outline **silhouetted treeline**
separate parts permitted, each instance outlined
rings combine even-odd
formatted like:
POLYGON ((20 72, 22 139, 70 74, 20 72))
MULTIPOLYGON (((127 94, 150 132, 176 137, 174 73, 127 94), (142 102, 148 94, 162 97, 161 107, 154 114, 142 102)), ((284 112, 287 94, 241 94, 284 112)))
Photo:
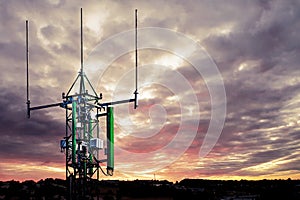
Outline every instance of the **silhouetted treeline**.
MULTIPOLYGON (((235 200, 259 200, 270 199, 277 200, 286 199, 293 200, 300 199, 300 180, 271 180, 249 181, 245 180, 235 181, 209 180, 194 179, 185 179, 181 181, 174 183, 168 181, 148 180, 123 181, 115 180, 99 181, 95 180, 88 182, 89 195, 86 199, 121 200, 140 199, 179 200, 183 199, 196 200, 217 200, 221 199, 228 200, 230 199, 235 200)), ((11 200, 15 199, 30 200, 66 199, 67 189, 65 181, 60 179, 50 179, 41 180, 37 182, 31 181, 23 181, 25 182, 14 181, 0 182, 0 199, 6 199, 11 200)))
POLYGON ((11 180, 13 181, 1 182, 0 183, 0 199, 15 200, 28 200, 30 199, 35 200, 42 199, 46 200, 59 199, 65 199, 66 189, 65 185, 65 181, 60 179, 56 179, 48 178, 49 179, 42 180, 35 182, 31 180, 22 182, 11 180))
POLYGON ((207 196, 203 199, 245 199, 266 200, 270 199, 274 200, 291 199, 300 199, 300 180, 290 180, 292 179, 284 180, 266 180, 252 181, 242 180, 238 181, 230 180, 225 181, 223 180, 212 180, 190 179, 186 179, 177 184, 180 185, 187 189, 187 194, 193 193, 192 190, 198 191, 199 195, 206 193, 207 196))

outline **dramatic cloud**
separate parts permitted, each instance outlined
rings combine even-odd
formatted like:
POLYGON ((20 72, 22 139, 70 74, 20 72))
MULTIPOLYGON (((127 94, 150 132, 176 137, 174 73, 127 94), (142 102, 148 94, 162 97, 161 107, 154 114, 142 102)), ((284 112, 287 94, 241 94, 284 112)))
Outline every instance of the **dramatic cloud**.
POLYGON ((22 1, 0 1, 0 62, 1 71, 0 75, 1 145, 0 160, 0 178, 4 180, 15 179, 39 179, 49 177, 57 177, 64 178, 64 154, 60 153, 59 142, 65 135, 64 110, 60 108, 47 109, 33 112, 31 120, 26 118, 25 20, 29 20, 30 98, 32 105, 39 105, 60 102, 62 92, 68 91, 77 74, 80 64, 80 8, 83 7, 84 29, 84 57, 87 73, 98 92, 103 92, 104 102, 113 99, 131 98, 134 90, 133 72, 134 66, 133 38, 113 41, 134 28, 134 9, 139 9, 139 28, 151 27, 166 28, 177 34, 186 36, 202 47, 220 71, 226 92, 226 98, 221 98, 212 103, 213 94, 208 84, 216 84, 217 74, 211 74, 204 76, 190 63, 191 59, 205 71, 210 70, 207 60, 203 55, 194 54, 193 46, 188 46, 180 39, 169 42, 171 37, 152 34, 138 37, 144 46, 170 47, 174 53, 162 48, 143 49, 139 50, 139 60, 140 104, 138 110, 133 110, 131 105, 116 106, 115 112, 116 122, 116 172, 113 179, 153 178, 155 172, 156 177, 175 181, 184 178, 238 179, 245 178, 253 179, 268 178, 300 178, 299 165, 300 132, 299 105, 300 73, 299 69, 300 37, 300 3, 296 0, 233 0, 222 2, 216 0, 188 1, 102 1, 32 0, 22 1), (199 152, 204 141, 212 138, 204 139, 211 124, 212 128, 217 121, 211 120, 213 109, 223 106, 227 108, 225 125, 216 145, 205 157, 199 157, 199 152), (115 57, 117 53, 124 49, 128 51, 115 57), (178 48, 183 55, 174 54, 178 48))

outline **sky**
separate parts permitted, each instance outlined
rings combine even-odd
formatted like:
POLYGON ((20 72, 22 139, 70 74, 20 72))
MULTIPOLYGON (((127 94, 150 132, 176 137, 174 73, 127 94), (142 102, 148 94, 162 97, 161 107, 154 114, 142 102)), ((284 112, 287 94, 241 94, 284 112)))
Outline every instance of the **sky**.
POLYGON ((103 102, 132 98, 134 90, 134 10, 138 8, 139 84, 139 107, 135 111, 132 104, 117 105, 115 109, 115 171, 113 177, 101 176, 101 179, 119 179, 123 180, 146 179, 166 179, 172 181, 179 181, 185 178, 218 179, 300 179, 300 152, 300 72, 299 68, 300 38, 300 2, 296 0, 230 0, 226 1, 210 0, 120 1, 80 0, 0 0, 0 89, 0 137, 0 180, 35 180, 65 177, 65 156, 60 151, 59 142, 65 135, 65 113, 62 107, 33 111, 29 120, 26 115, 26 87, 25 20, 29 20, 30 98, 32 106, 61 102, 61 92, 67 92, 77 75, 80 67, 80 8, 83 8, 84 56, 84 69, 97 91, 103 93, 103 102))

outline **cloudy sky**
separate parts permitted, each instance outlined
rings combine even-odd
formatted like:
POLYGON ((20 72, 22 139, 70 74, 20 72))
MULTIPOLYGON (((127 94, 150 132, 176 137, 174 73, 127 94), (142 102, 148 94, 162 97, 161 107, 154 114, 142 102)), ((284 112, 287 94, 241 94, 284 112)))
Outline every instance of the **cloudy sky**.
POLYGON ((85 70, 97 91, 103 93, 103 102, 133 97, 134 87, 134 44, 133 40, 134 10, 138 8, 139 38, 139 108, 135 110, 128 104, 116 106, 115 143, 116 148, 115 163, 115 174, 111 179, 149 179, 156 178, 174 181, 187 178, 224 179, 263 179, 288 178, 299 179, 300 153, 300 77, 299 63, 300 47, 300 2, 296 0, 239 0, 219 1, 215 0, 183 1, 103 1, 37 0, 0 0, 0 64, 1 68, 0 79, 1 95, 0 102, 0 147, 0 180, 21 180, 32 179, 37 180, 48 177, 64 178, 64 154, 60 153, 59 141, 65 134, 64 110, 60 108, 46 109, 32 112, 31 120, 26 118, 25 20, 29 20, 30 96, 32 106, 60 102, 62 92, 67 92, 78 73, 80 65, 80 8, 83 7, 84 33, 84 54, 85 70))

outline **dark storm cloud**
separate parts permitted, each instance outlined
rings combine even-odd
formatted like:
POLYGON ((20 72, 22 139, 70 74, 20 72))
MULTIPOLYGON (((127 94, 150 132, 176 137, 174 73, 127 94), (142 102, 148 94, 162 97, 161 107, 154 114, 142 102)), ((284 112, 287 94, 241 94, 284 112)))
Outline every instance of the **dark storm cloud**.
POLYGON ((18 88, 14 90, 6 90, 5 88, 1 88, 0 101, 0 108, 2 115, 0 121, 1 137, 0 144, 2 148, 0 154, 1 160, 33 160, 38 161, 47 160, 53 162, 62 162, 62 157, 59 151, 59 139, 63 137, 64 127, 63 123, 55 121, 49 116, 47 116, 47 112, 36 112, 32 113, 32 119, 26 119, 26 107, 24 99, 17 95, 18 88))
MULTIPOLYGON (((278 121, 278 113, 286 103, 286 101, 295 95, 300 86, 299 83, 288 84, 290 80, 297 75, 298 65, 287 65, 289 58, 293 57, 295 51, 300 51, 299 40, 299 35, 294 34, 299 28, 299 1, 293 1, 286 2, 278 1, 264 1, 259 3, 264 5, 261 9, 261 14, 254 19, 250 18, 246 21, 235 26, 231 33, 224 35, 212 35, 205 40, 205 44, 212 56, 216 58, 218 65, 225 77, 226 84, 228 113, 233 115, 227 116, 227 123, 232 124, 241 124, 236 127, 236 131, 246 131, 263 128, 275 127, 283 122, 278 121), (255 60, 260 61, 258 65, 251 69, 244 69, 238 70, 240 64, 250 60, 255 60), (260 123, 263 118, 266 121, 260 123), (234 75, 233 71, 238 71, 234 75), (241 120, 244 116, 245 120, 241 120)), ((245 15, 249 14, 246 11, 245 15)))
MULTIPOLYGON (((287 2, 277 1, 272 1, 267 9, 260 9, 261 13, 255 19, 249 18, 244 23, 240 23, 235 26, 232 32, 226 35, 212 35, 205 40, 208 49, 212 49, 213 53, 217 53, 216 57, 221 59, 219 61, 228 63, 226 66, 219 66, 222 67, 231 68, 235 62, 247 60, 261 60, 260 71, 264 72, 278 65, 281 65, 285 57, 293 55, 293 51, 299 50, 299 35, 294 33, 299 32, 300 26, 298 22, 300 17, 298 13, 300 8, 298 0, 297 2, 292 0, 287 2)), ((243 14, 247 15, 248 11, 243 14)))

